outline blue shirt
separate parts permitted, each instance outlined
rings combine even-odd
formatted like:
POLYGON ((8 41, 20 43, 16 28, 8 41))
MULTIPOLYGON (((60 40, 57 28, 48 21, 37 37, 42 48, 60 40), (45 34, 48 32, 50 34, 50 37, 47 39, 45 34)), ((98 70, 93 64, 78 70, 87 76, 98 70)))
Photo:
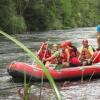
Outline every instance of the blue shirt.
POLYGON ((96 28, 97 32, 100 32, 100 26, 99 24, 96 28))

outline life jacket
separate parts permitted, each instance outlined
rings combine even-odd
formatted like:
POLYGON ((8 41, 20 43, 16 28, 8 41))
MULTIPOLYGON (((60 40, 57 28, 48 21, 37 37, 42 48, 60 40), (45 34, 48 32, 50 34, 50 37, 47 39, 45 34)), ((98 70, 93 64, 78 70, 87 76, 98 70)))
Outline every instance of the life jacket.
POLYGON ((77 57, 77 48, 73 46, 72 46, 70 50, 69 49, 70 53, 70 59, 74 58, 72 57, 77 57))
POLYGON ((45 50, 41 50, 38 55, 40 60, 44 59, 42 58, 49 58, 51 56, 51 52, 48 48, 45 52, 45 50), (44 57, 44 56, 45 56, 46 57, 44 57))
POLYGON ((83 48, 83 45, 79 50, 79 51, 81 55, 81 59, 87 59, 91 58, 94 53, 94 50, 92 46, 88 46, 88 48, 83 48))
POLYGON ((52 58, 50 61, 51 64, 58 64, 58 58, 52 58))
MULTIPOLYGON (((95 50, 94 50, 92 46, 89 45, 88 47, 88 51, 89 51, 91 55, 93 55, 95 50)), ((83 50, 83 45, 79 50, 80 54, 83 50)))

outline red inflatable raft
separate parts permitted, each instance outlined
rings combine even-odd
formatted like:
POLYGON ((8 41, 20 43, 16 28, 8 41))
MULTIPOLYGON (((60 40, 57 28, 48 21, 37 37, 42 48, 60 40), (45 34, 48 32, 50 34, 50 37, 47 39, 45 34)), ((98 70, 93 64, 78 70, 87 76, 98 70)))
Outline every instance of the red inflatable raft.
MULTIPOLYGON (((97 58, 96 58, 93 65, 86 66, 72 67, 68 68, 64 68, 57 70, 56 71, 53 67, 49 67, 48 70, 53 78, 55 79, 53 80, 66 80, 64 79, 69 80, 70 78, 70 80, 75 78, 79 78, 88 76, 91 77, 91 75, 96 76, 100 76, 100 55, 97 56, 99 56, 97 61, 97 58), (96 60, 96 64, 95 62, 96 60)), ((24 77, 24 73, 26 73, 26 77, 29 79, 34 80, 38 81, 36 80, 41 80, 42 75, 43 75, 43 79, 46 80, 47 80, 47 78, 45 74, 41 68, 42 67, 40 67, 36 65, 32 65, 21 62, 12 62, 8 68, 6 69, 8 69, 8 73, 13 77, 19 79, 23 79, 24 77)))

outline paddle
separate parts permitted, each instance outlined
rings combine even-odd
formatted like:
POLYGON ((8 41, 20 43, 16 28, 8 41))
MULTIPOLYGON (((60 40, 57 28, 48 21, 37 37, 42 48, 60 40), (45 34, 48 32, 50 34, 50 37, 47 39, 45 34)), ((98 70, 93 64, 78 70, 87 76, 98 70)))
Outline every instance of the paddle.
POLYGON ((95 58, 91 61, 94 62, 97 57, 99 56, 100 52, 100 51, 99 51, 95 58))
POLYGON ((44 44, 43 42, 42 45, 39 50, 37 54, 38 56, 39 54, 40 53, 42 48, 43 48, 44 44))
MULTIPOLYGON (((43 42, 40 48, 36 54, 38 56, 40 53, 44 45, 44 44, 43 42)), ((33 61, 32 64, 33 66, 35 63, 35 61, 33 61)), ((43 61, 42 60, 42 62, 43 62, 43 61)))
POLYGON ((42 60, 45 59, 46 54, 48 47, 48 41, 46 42, 47 44, 44 55, 43 56, 42 60))

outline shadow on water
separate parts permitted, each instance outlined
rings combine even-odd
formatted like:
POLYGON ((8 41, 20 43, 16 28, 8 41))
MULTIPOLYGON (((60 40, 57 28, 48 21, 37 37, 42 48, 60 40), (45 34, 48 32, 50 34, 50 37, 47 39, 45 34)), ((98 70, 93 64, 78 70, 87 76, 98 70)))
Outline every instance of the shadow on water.
MULTIPOLYGON (((23 88, 23 82, 16 81, 14 80, 8 75, 6 67, 10 64, 10 62, 15 60, 17 61, 28 62, 26 63, 31 62, 30 58, 26 56, 28 55, 22 51, 20 48, 7 39, 2 36, 0 36, 0 100, 20 100, 21 98, 18 94, 18 90, 21 88, 23 88)), ((15 37, 23 43, 34 52, 36 50, 39 48, 39 45, 41 41, 48 41, 49 38, 49 45, 50 45, 55 42, 55 43, 59 43, 62 41, 67 40, 71 40, 74 45, 78 47, 81 46, 81 42, 85 37, 86 39, 88 38, 90 44, 92 44, 95 49, 97 47, 96 38, 96 33, 95 28, 77 28, 79 29, 65 30, 60 30, 54 31, 54 30, 46 32, 31 34, 16 34, 15 37)), ((62 96, 63 100, 100 100, 100 80, 98 79, 94 79, 89 82, 88 79, 81 82, 80 80, 78 81, 69 81, 57 82, 57 85, 62 96)), ((52 93, 52 91, 48 82, 44 82, 43 84, 42 93, 42 99, 40 100, 55 100, 55 96, 52 93)), ((31 85, 31 96, 32 100, 39 100, 40 82, 32 82, 31 85)))

